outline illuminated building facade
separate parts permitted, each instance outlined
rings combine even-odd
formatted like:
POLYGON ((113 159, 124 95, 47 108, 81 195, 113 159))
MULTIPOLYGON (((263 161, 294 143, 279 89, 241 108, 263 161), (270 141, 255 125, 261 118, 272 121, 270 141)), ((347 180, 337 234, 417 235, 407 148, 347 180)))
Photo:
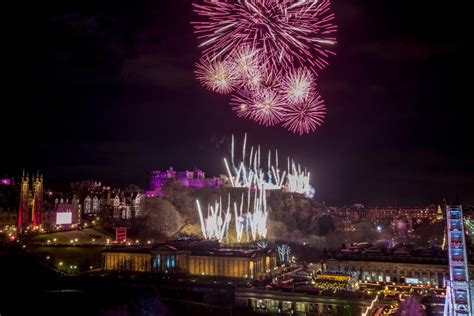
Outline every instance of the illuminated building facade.
POLYGON ((406 218, 416 220, 422 220, 426 219, 433 220, 437 218, 437 208, 433 205, 428 207, 412 208, 374 208, 368 210, 368 219, 375 221, 380 221, 385 219, 394 218, 406 218))
POLYGON ((92 213, 97 214, 99 212, 100 202, 99 198, 95 195, 92 199, 92 213))
POLYGON ((193 188, 197 189, 208 188, 218 188, 224 186, 224 180, 220 178, 206 178, 204 173, 201 169, 196 169, 193 171, 176 172, 171 166, 167 171, 153 171, 152 174, 150 184, 150 189, 147 193, 147 196, 153 197, 158 196, 163 197, 165 193, 163 190, 166 186, 172 183, 178 183, 187 188, 193 188))
POLYGON ((355 205, 350 207, 330 208, 332 216, 336 219, 347 222, 361 220, 370 220, 376 222, 380 222, 386 220, 400 219, 401 218, 415 221, 418 220, 443 220, 442 212, 440 216, 439 208, 434 205, 431 205, 427 207, 401 208, 392 207, 378 208, 367 208, 362 205, 355 205))
POLYGON ((392 261, 372 261, 370 257, 366 255, 367 260, 357 260, 353 259, 339 260, 328 260, 326 264, 326 269, 336 271, 357 272, 359 276, 360 280, 371 282, 393 282, 403 284, 416 284, 433 285, 443 287, 445 280, 449 279, 449 272, 446 262, 429 262, 429 260, 421 261, 418 263, 413 263, 401 262, 396 260, 392 261))
POLYGON ((50 211, 51 218, 50 220, 53 225, 69 227, 69 226, 80 223, 81 219, 82 210, 82 206, 79 200, 75 195, 71 199, 67 198, 56 198, 54 201, 54 206, 51 212, 50 211))
POLYGON ((90 196, 88 194, 84 200, 83 206, 83 210, 84 214, 88 214, 92 213, 92 200, 90 196))
POLYGON ((103 253, 103 270, 113 271, 140 272, 151 272, 151 258, 150 254, 148 250, 135 250, 127 249, 123 251, 108 251, 103 253))
POLYGON ((191 275, 196 275, 216 277, 225 277, 249 279, 256 279, 270 275, 276 266, 276 254, 270 249, 231 249, 219 248, 217 242, 213 241, 178 241, 159 245, 151 249, 144 249, 136 251, 130 248, 110 249, 103 252, 103 270, 166 273, 183 273, 191 275))
POLYGON ((112 209, 112 215, 114 218, 127 219, 137 218, 144 217, 145 213, 145 195, 141 193, 137 193, 127 194, 123 192, 122 193, 118 193, 111 199, 112 209))
POLYGON ((37 176, 32 179, 33 183, 32 182, 33 188, 33 202, 32 209, 33 215, 32 213, 33 221, 33 227, 39 227, 43 225, 43 176, 38 173, 37 176))
MULTIPOLYGON (((339 253, 325 263, 325 269, 335 271, 354 272, 358 273, 360 280, 372 282, 393 282, 403 284, 414 284, 433 285, 443 287, 450 277, 449 261, 445 253, 439 256, 434 255, 418 256, 410 255, 410 252, 388 255, 381 253, 366 253, 339 253)), ((472 271, 472 264, 469 269, 472 271)), ((470 274, 470 278, 474 277, 470 274)))
POLYGON ((18 212, 18 231, 21 232, 29 227, 36 228, 41 228, 43 225, 43 176, 38 173, 32 179, 32 191, 30 191, 30 182, 29 175, 25 175, 24 171, 20 183, 20 196, 18 212))

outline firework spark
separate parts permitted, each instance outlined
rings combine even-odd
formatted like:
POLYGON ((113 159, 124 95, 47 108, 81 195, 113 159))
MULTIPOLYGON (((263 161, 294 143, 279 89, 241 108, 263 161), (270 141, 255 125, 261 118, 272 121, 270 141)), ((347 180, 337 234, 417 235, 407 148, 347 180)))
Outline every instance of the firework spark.
POLYGON ((223 61, 213 61, 203 58, 202 58, 196 66, 196 71, 195 71, 197 79, 201 82, 202 85, 212 91, 223 94, 228 94, 234 90, 233 84, 234 86, 236 79, 235 73, 229 62, 223 61))
POLYGON ((225 94, 232 94, 231 107, 238 117, 251 119, 264 126, 273 126, 283 122, 283 127, 300 135, 314 131, 323 121, 325 114, 325 105, 315 89, 318 72, 327 66, 328 57, 333 53, 337 28, 333 23, 335 15, 331 13, 331 0, 194 0, 193 9, 198 19, 192 23, 204 54, 196 66, 196 76, 203 86, 214 92, 225 94))
POLYGON ((262 71, 260 69, 256 68, 248 72, 243 76, 239 77, 239 80, 240 86, 247 90, 254 91, 258 90, 262 85, 264 79, 262 71))
POLYGON ((231 59, 234 65, 236 72, 241 76, 245 76, 254 71, 260 67, 260 61, 259 50, 256 49, 250 46, 242 46, 244 47, 237 48, 235 52, 232 54, 231 59))
POLYGON ((330 11, 330 0, 324 0, 240 0, 230 1, 202 0, 197 3, 193 3, 195 13, 200 17, 199 21, 193 22, 194 28, 206 56, 224 57, 236 51, 239 47, 252 46, 262 50, 262 54, 266 56, 275 68, 283 66, 302 66, 307 65, 313 69, 324 69, 327 65, 327 58, 334 53, 332 49, 336 43, 335 34, 338 28, 333 25, 334 15, 330 11))
POLYGON ((208 205, 208 216, 204 218, 199 200, 196 201, 201 227, 202 234, 205 239, 216 239, 220 242, 229 241, 229 230, 232 219, 232 205, 234 210, 235 228, 237 242, 242 242, 245 232, 246 241, 252 240, 254 241, 266 238, 267 234, 267 223, 268 215, 265 190, 255 190, 254 196, 248 189, 247 202, 247 209, 244 213, 244 194, 242 194, 239 205, 237 201, 231 202, 230 193, 227 199, 227 208, 223 208, 222 197, 215 201, 214 205, 208 205))
POLYGON ((251 118, 258 122, 260 125, 269 126, 273 126, 281 122, 284 111, 284 106, 283 102, 278 94, 273 91, 269 90, 263 90, 256 95, 258 100, 254 106, 254 110, 252 111, 251 118))
POLYGON ((254 107, 254 102, 253 95, 249 92, 244 90, 240 90, 235 93, 232 97, 230 103, 232 106, 233 111, 237 114, 238 117, 243 118, 249 118, 253 115, 254 107))
POLYGON ((260 87, 263 89, 268 89, 276 91, 279 91, 280 89, 282 79, 281 70, 275 70, 270 67, 267 66, 267 65, 263 65, 265 66, 262 66, 262 78, 260 83, 260 87))
POLYGON ((318 93, 314 93, 306 100, 302 102, 290 105, 286 109, 284 118, 283 127, 294 133, 303 134, 312 132, 323 123, 326 113, 326 108, 323 99, 318 93))
POLYGON ((265 89, 266 90, 254 91, 238 91, 231 100, 231 104, 238 117, 249 118, 255 120, 258 124, 266 126, 273 126, 281 122, 284 111, 284 104, 280 95, 274 91, 265 89))
POLYGON ((313 76, 309 70, 302 68, 300 68, 293 71, 289 72, 287 76, 284 78, 282 88, 283 93, 287 102, 293 104, 297 103, 302 102, 308 98, 313 89, 314 82, 313 81, 313 76))

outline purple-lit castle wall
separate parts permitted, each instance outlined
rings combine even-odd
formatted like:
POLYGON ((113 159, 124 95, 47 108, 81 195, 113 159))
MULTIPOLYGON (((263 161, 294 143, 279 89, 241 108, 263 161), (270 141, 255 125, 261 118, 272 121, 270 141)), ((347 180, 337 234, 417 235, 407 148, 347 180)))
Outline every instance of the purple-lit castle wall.
POLYGON ((164 193, 163 189, 168 183, 173 182, 177 182, 181 183, 184 187, 189 188, 199 189, 208 188, 217 188, 222 187, 224 183, 223 179, 215 177, 213 178, 206 178, 205 174, 202 170, 196 169, 193 171, 187 171, 179 172, 175 171, 171 166, 167 171, 153 171, 152 174, 150 184, 150 189, 147 193, 147 196, 150 197, 158 196, 163 197, 164 193))

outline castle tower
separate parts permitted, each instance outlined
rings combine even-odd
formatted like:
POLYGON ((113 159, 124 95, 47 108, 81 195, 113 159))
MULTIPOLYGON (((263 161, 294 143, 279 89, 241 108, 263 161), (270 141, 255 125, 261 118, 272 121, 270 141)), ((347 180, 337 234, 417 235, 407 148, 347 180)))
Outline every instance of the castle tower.
POLYGON ((21 232, 28 227, 30 223, 29 218, 30 220, 29 211, 29 177, 27 174, 26 177, 24 169, 20 183, 20 197, 18 215, 18 231, 21 232))
POLYGON ((33 193, 32 216, 32 222, 34 227, 39 227, 43 225, 43 175, 40 175, 38 171, 37 176, 33 178, 33 193))
POLYGON ((443 213, 441 209, 441 207, 442 206, 438 205, 438 209, 437 211, 436 218, 438 221, 442 221, 443 219, 443 213))

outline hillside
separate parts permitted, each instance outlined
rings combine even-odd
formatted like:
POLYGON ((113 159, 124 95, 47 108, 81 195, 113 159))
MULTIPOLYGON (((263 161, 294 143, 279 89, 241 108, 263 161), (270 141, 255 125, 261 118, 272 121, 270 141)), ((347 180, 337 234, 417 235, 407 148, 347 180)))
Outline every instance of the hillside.
MULTIPOLYGON (((176 184, 165 189, 166 195, 165 199, 155 198, 149 198, 146 202, 147 225, 153 226, 164 235, 171 237, 177 233, 200 236, 201 232, 196 204, 196 200, 199 200, 204 212, 206 212, 208 203, 213 203, 222 199, 223 206, 227 207, 229 195, 232 203, 240 204, 243 194, 244 198, 244 205, 247 205, 247 190, 231 188, 211 189, 188 189, 176 184)), ((299 194, 285 193, 278 191, 267 191, 267 207, 269 214, 268 223, 268 239, 294 239, 300 236, 325 235, 335 228, 328 216, 324 215, 326 211, 325 207, 299 194)), ((234 224, 232 220, 230 236, 235 231, 234 224)), ((233 238, 229 237, 231 242, 233 238)))

